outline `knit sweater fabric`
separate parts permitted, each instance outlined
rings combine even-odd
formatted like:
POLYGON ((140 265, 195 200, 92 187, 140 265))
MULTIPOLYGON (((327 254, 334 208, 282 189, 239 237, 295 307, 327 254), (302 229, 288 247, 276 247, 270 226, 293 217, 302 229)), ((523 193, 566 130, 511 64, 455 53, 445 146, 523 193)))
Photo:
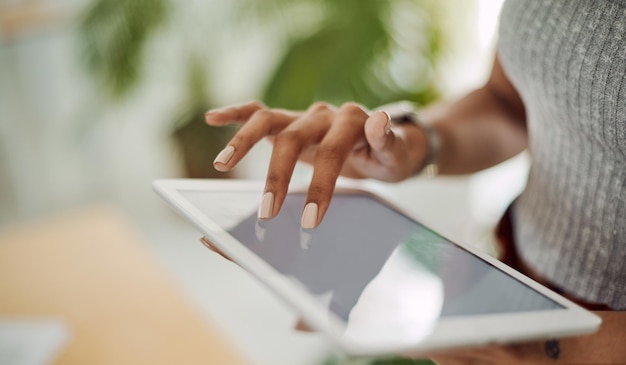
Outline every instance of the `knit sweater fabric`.
POLYGON ((532 161, 526 189, 513 206, 516 243, 522 259, 534 270, 564 290, 584 300, 604 303, 617 310, 626 310, 626 1, 612 0, 508 0, 503 7, 500 22, 498 54, 505 72, 519 93, 526 107, 530 154, 532 161))

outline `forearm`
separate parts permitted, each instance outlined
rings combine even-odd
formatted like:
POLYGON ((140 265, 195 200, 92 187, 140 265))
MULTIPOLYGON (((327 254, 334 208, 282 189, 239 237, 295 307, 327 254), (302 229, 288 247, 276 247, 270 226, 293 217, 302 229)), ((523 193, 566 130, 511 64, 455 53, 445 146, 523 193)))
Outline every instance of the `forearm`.
POLYGON ((626 349, 624 345, 626 341, 626 312, 612 311, 597 311, 593 313, 600 316, 603 322, 599 331, 593 334, 545 341, 539 341, 526 344, 506 346, 503 348, 522 363, 545 364, 622 364, 626 363, 626 349))
POLYGON ((582 364, 626 364, 626 329, 626 311, 598 311, 594 312, 602 318, 603 322, 599 331, 596 334, 566 338, 560 341, 560 352, 557 361, 549 362, 547 355, 545 363, 582 364))
POLYGON ((517 91, 504 72, 498 57, 496 57, 489 80, 483 87, 469 94, 458 101, 425 109, 420 116, 431 123, 440 136, 440 150, 437 158, 439 174, 459 174, 472 173, 495 165, 523 151, 527 146, 526 116, 524 104, 517 91))
POLYGON ((486 86, 469 94, 462 99, 452 104, 436 106, 423 111, 423 117, 431 123, 440 136, 441 144, 438 160, 439 174, 459 174, 472 173, 493 166, 510 158, 524 150, 527 145, 527 135, 523 113, 510 109, 486 86))
POLYGON ((626 311, 597 311, 596 314, 602 317, 603 322, 599 331, 593 334, 553 340, 531 342, 523 344, 495 346, 491 346, 433 355, 433 360, 440 365, 448 365, 474 363, 489 364, 620 364, 626 363, 626 316, 626 311))

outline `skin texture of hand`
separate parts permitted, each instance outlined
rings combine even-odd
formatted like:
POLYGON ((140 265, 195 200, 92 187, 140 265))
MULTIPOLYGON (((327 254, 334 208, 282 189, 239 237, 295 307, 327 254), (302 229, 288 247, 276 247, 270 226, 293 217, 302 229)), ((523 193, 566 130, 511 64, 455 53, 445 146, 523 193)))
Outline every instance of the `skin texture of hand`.
POLYGON ((302 221, 303 228, 316 228, 328 208, 339 175, 354 178, 373 178, 384 181, 400 181, 414 174, 421 166, 427 154, 426 137, 423 130, 415 125, 392 125, 388 114, 380 111, 371 113, 356 103, 347 103, 338 108, 325 103, 316 103, 304 112, 270 109, 257 101, 241 105, 208 111, 205 116, 208 125, 219 126, 236 123, 242 126, 214 162, 214 167, 220 171, 229 171, 242 159, 257 142, 266 137, 274 144, 265 187, 258 218, 270 219, 277 215, 284 200, 295 165, 298 160, 312 164, 314 169, 305 204, 302 221))
MULTIPOLYGON (((384 181, 399 181, 411 176, 421 168, 428 153, 427 140, 424 130, 413 124, 391 125, 388 114, 381 112, 370 112, 356 103, 347 103, 338 108, 325 103, 315 103, 307 111, 299 112, 268 108, 257 101, 206 112, 206 123, 215 126, 238 124, 242 127, 215 160, 214 165, 218 171, 229 171, 242 159, 255 144, 265 137, 274 143, 265 189, 259 212, 259 219, 270 219, 279 213, 297 160, 313 164, 314 172, 303 213, 302 226, 307 229, 318 226, 328 208, 337 177, 341 175, 352 178, 372 178, 384 181)), ((437 161, 439 174, 463 174, 475 172, 499 163, 522 151, 527 145, 524 104, 508 79, 496 56, 491 76, 485 85, 455 102, 432 107, 420 113, 420 118, 428 121, 440 137, 440 149, 437 161)))

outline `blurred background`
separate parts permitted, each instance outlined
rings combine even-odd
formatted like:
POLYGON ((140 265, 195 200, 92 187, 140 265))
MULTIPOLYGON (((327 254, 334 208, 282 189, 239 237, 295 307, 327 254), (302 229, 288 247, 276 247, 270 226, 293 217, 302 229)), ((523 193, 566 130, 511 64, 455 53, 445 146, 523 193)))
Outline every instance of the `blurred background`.
MULTIPOLYGON (((294 314, 242 272, 197 244, 198 233, 158 200, 150 185, 153 179, 168 177, 222 177, 264 180, 270 149, 268 143, 260 143, 233 173, 225 176, 212 170, 211 162, 235 130, 231 128, 209 128, 202 118, 207 109, 258 99, 273 107, 303 109, 316 99, 338 104, 352 99, 370 108, 396 100, 409 100, 421 105, 457 97, 486 81, 494 53, 500 0, 343 0, 184 0, 0 0, 0 229, 6 230, 33 220, 46 219, 66 210, 103 202, 115 207, 141 235, 149 250, 196 306, 252 364, 320 364, 332 354, 332 347, 318 336, 293 333, 294 314)), ((494 168, 471 176, 413 180, 393 185, 373 183, 394 200, 452 238, 488 249, 492 228, 507 205, 524 185, 527 161, 523 155, 494 168)), ((311 172, 305 165, 297 167, 295 181, 307 181, 311 172)))

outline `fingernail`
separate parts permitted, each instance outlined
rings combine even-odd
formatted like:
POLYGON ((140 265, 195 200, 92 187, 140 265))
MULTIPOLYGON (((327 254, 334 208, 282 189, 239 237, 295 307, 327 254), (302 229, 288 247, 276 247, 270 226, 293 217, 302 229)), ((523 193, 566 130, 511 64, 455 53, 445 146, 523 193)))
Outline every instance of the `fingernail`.
POLYGON ((301 223, 301 227, 306 229, 310 229, 314 228, 317 222, 318 210, 318 205, 315 203, 308 203, 305 207, 302 217, 301 223))
POLYGON ((265 192, 262 198, 261 204, 259 207, 258 214, 258 218, 261 219, 267 219, 271 218, 273 210, 274 196, 272 192, 265 192))
POLYGON ((213 163, 215 164, 218 163, 227 164, 232 157, 234 153, 234 149, 235 150, 233 146, 228 146, 225 148, 218 154, 213 163))
POLYGON ((392 126, 391 122, 391 118, 389 114, 387 112, 383 111, 384 112, 387 118, 387 122, 385 126, 384 131, 385 135, 389 135, 389 134, 391 131, 392 126))
POLYGON ((386 125, 385 126, 384 131, 385 135, 389 135, 391 131, 391 126, 392 128, 391 122, 388 121, 386 125))

